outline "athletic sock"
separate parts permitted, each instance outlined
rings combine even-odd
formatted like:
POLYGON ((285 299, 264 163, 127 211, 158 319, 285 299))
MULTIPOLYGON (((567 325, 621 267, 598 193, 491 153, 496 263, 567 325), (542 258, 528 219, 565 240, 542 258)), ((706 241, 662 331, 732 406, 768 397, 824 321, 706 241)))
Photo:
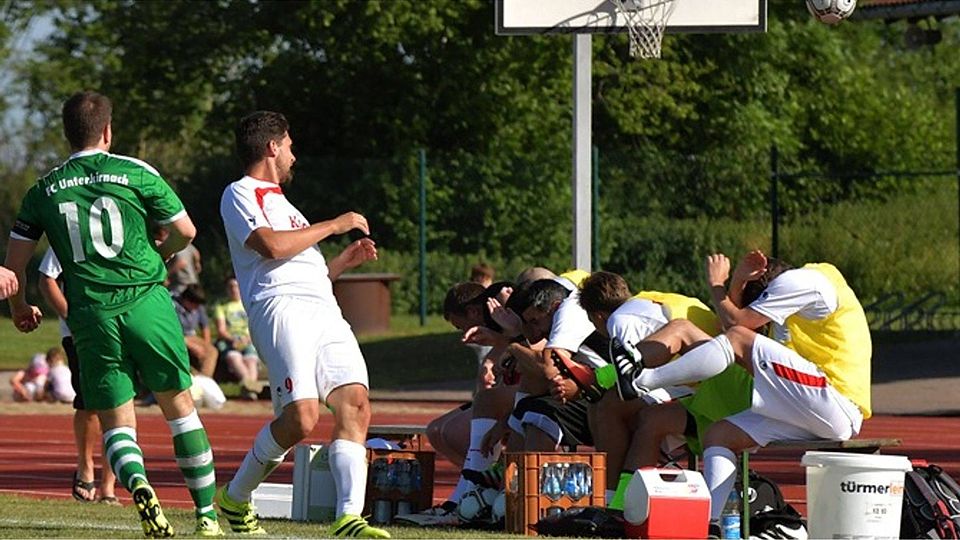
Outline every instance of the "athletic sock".
POLYGON ((735 453, 728 448, 717 446, 713 446, 705 449, 703 453, 704 461, 704 478, 711 496, 711 520, 718 520, 731 490, 734 486, 737 467, 735 453))
POLYGON ((329 456, 330 468, 337 491, 336 519, 340 519, 344 514, 361 515, 364 507, 367 475, 367 452, 365 446, 359 443, 343 439, 335 439, 329 447, 329 456))
POLYGON ((620 475, 617 488, 613 496, 608 503, 609 508, 617 510, 623 510, 625 501, 625 495, 628 486, 633 477, 633 472, 623 471, 620 475))
POLYGON ((216 489, 216 481, 212 450, 205 430, 196 410, 182 418, 167 421, 173 436, 173 442, 177 463, 184 477, 188 489, 195 504, 197 517, 204 516, 216 521, 216 512, 213 506, 213 500, 216 489))
POLYGON ((283 462, 287 449, 282 448, 275 440, 271 431, 271 423, 267 423, 260 431, 255 438, 253 446, 246 455, 239 469, 227 487, 227 493, 231 500, 238 502, 249 502, 252 491, 272 472, 283 462))
POLYGON ((136 430, 131 427, 124 426, 111 429, 103 433, 104 450, 111 467, 119 481, 132 494, 136 485, 142 483, 148 483, 141 450, 136 441, 136 430))
POLYGON ((635 384, 646 389, 655 389, 701 381, 723 372, 735 360, 733 350, 728 338, 722 334, 691 350, 677 359, 659 367, 643 369, 635 379, 635 384))
MULTIPOLYGON (((483 437, 496 425, 496 420, 489 418, 473 418, 470 425, 470 442, 463 466, 463 470, 468 470, 481 472, 487 469, 499 456, 499 445, 491 456, 484 456, 481 450, 483 437)), ((464 493, 475 487, 475 483, 467 479, 461 474, 450 498, 450 500, 458 504, 464 493)))
POLYGON ((449 499, 451 501, 458 504, 465 493, 476 486, 474 483, 468 480, 461 474, 458 479, 458 481, 449 499))
POLYGON ((481 449, 484 436, 496 425, 497 421, 491 418, 473 418, 470 424, 470 442, 464 463, 463 468, 478 471, 482 471, 488 468, 491 464, 495 462, 499 455, 499 444, 495 445, 494 451, 489 456, 482 453, 481 449))

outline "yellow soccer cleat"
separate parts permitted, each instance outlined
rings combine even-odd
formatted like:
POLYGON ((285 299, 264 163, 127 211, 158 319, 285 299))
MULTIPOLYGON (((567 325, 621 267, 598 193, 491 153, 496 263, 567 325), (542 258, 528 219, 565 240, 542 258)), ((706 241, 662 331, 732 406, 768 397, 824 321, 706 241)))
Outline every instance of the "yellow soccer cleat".
POLYGON ((226 535, 216 519, 212 519, 206 516, 199 516, 197 519, 197 523, 195 531, 195 535, 205 537, 218 537, 226 535))
POLYGON ((366 520, 362 517, 357 515, 345 514, 331 525, 330 534, 332 537, 343 538, 391 538, 390 534, 385 530, 370 526, 366 520))
POLYGON ((238 502, 231 499, 227 493, 227 484, 218 489, 213 500, 219 507, 223 516, 227 519, 233 532, 248 535, 267 535, 266 531, 260 526, 257 516, 255 512, 255 508, 251 502, 238 502))
POLYGON ((132 491, 132 498, 140 517, 143 530, 146 537, 151 538, 169 538, 175 536, 175 532, 172 526, 165 517, 159 502, 153 489, 147 483, 141 483, 132 491))

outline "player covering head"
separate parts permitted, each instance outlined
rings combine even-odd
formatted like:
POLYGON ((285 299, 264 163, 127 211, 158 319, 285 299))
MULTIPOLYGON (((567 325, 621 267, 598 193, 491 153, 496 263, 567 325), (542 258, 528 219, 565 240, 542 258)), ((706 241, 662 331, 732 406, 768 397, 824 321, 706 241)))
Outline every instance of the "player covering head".
POLYGON ((345 271, 377 257, 375 243, 367 237, 352 243, 328 263, 315 244, 329 237, 356 229, 368 236, 368 221, 358 213, 348 212, 336 218, 312 224, 286 199, 281 186, 291 180, 295 160, 287 119, 278 112, 258 111, 241 119, 235 131, 237 152, 246 174, 224 190, 220 208, 244 308, 248 314, 251 340, 266 364, 277 417, 262 428, 233 479, 217 492, 217 501, 235 533, 264 534, 250 500, 252 491, 282 462, 288 450, 308 436, 318 422, 322 403, 334 413, 334 425, 329 452, 331 470, 338 494, 335 520, 329 535, 337 537, 388 538, 388 532, 370 526, 362 516, 367 472, 365 440, 370 417, 367 370, 359 346, 333 295, 331 281, 345 271))

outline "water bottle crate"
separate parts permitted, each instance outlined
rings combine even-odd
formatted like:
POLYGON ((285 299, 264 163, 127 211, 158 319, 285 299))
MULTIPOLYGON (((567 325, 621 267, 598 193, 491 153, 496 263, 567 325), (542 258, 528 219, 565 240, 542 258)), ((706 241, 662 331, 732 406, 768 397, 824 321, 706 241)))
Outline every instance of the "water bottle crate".
POLYGON ((506 532, 536 536, 536 532, 530 527, 549 514, 575 507, 604 506, 606 478, 605 454, 596 452, 573 453, 553 452, 506 453, 505 485, 506 499, 506 532))
POLYGON ((431 451, 411 451, 403 450, 367 449, 368 469, 364 514, 372 516, 379 522, 388 522, 399 512, 415 512, 430 508, 433 503, 435 453, 431 451))

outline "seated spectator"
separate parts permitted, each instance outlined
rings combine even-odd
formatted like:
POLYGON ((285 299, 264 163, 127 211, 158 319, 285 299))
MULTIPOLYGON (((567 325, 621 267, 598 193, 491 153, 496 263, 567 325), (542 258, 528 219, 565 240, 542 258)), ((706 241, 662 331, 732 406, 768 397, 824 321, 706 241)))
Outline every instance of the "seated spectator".
POLYGON ((32 358, 27 368, 19 370, 12 376, 10 383, 13 388, 13 394, 14 400, 20 402, 39 401, 44 398, 46 382, 49 374, 49 367, 45 355, 41 353, 37 353, 32 358))
POLYGON ((188 285, 180 295, 174 297, 174 305, 183 330, 191 365, 197 372, 208 377, 212 377, 216 368, 218 352, 211 342, 211 332, 208 318, 203 306, 206 302, 206 295, 199 285, 188 285))
POLYGON ((46 387, 46 394, 48 399, 55 402, 66 403, 72 403, 76 396, 76 393, 71 383, 71 371, 67 364, 67 359, 63 350, 57 346, 48 350, 46 356, 46 360, 49 367, 49 372, 46 387))
POLYGON ((199 281, 199 275, 202 269, 200 253, 193 244, 189 244, 186 248, 175 254, 167 263, 168 276, 167 277, 168 287, 173 295, 178 295, 183 293, 189 285, 198 285, 199 281))
POLYGON ((214 310, 214 315, 218 337, 215 345, 221 354, 215 379, 222 382, 226 380, 240 382, 244 389, 245 396, 255 398, 259 388, 259 366, 260 360, 250 338, 247 315, 241 301, 239 285, 235 277, 231 273, 225 281, 228 300, 217 305, 214 310))
POLYGON ((493 267, 485 262, 481 262, 471 268, 470 282, 477 283, 486 288, 492 285, 495 277, 495 271, 493 267))

